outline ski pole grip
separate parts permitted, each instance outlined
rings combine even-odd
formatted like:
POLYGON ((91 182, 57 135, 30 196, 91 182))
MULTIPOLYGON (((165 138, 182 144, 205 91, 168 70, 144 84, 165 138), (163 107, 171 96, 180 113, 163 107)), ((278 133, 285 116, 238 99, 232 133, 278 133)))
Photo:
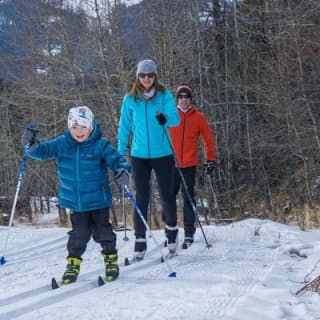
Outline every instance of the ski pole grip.
POLYGON ((28 126, 29 129, 34 130, 35 129, 35 125, 32 121, 28 126))
MULTIPOLYGON (((30 122, 27 128, 29 130, 33 132, 34 136, 34 138, 35 138, 38 131, 37 131, 34 123, 32 122, 30 122)), ((26 158, 29 151, 29 144, 26 144, 24 147, 24 158, 26 158)), ((24 166, 24 160, 21 164, 24 166)))

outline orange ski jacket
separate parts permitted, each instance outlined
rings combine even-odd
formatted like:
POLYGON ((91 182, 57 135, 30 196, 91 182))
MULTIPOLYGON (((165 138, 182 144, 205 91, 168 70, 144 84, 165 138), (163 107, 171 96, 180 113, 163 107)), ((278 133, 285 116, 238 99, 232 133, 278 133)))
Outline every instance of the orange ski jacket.
POLYGON ((193 106, 187 112, 183 112, 179 109, 180 121, 179 125, 175 127, 170 127, 170 133, 176 158, 178 162, 179 168, 184 168, 199 165, 199 160, 198 149, 200 136, 202 137, 205 147, 205 155, 207 161, 213 161, 216 159, 215 150, 214 137, 204 113, 200 112, 193 106))

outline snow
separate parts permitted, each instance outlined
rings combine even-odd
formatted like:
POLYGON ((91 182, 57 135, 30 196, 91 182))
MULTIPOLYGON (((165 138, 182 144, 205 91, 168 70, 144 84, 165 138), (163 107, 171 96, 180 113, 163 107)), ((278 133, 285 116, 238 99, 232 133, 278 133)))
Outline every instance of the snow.
MULTIPOLYGON (((84 255, 78 282, 52 291, 49 285, 53 276, 60 278, 65 269, 66 245, 69 229, 52 226, 46 228, 16 224, 9 232, 9 241, 5 256, 7 262, 0 267, 0 320, 16 319, 20 320, 43 319, 47 320, 98 319, 162 320, 166 319, 201 320, 274 320, 278 319, 293 320, 320 319, 320 298, 318 293, 309 291, 298 297, 295 292, 303 286, 305 280, 311 280, 320 274, 320 230, 311 230, 304 232, 295 226, 284 225, 267 220, 248 219, 243 221, 225 225, 217 225, 203 226, 208 242, 213 246, 208 249, 200 229, 197 230, 194 244, 187 250, 178 249, 178 256, 168 261, 169 265, 160 262, 160 253, 153 240, 162 243, 164 239, 164 230, 152 230, 153 239, 148 237, 148 250, 144 260, 128 266, 124 266, 124 258, 132 254, 134 236, 131 230, 126 232, 129 241, 124 240, 124 231, 117 232, 120 269, 119 279, 102 287, 97 287, 97 277, 103 274, 103 264, 99 246, 91 240, 84 255), (176 278, 169 278, 170 268, 178 274, 176 278)), ((8 233, 8 227, 0 227, 0 247, 8 233)), ((183 229, 179 230, 179 241, 183 241, 183 229)))
MULTIPOLYGON (((65 0, 64 2, 64 6, 67 7, 75 9, 80 8, 81 8, 86 11, 86 13, 90 16, 94 17, 96 16, 95 9, 96 3, 95 5, 95 0, 90 0, 92 1, 86 0, 65 0)), ((97 0, 97 6, 103 11, 107 7, 110 5, 104 0, 97 0)), ((122 2, 129 6, 135 5, 141 2, 143 0, 124 0, 122 2)))

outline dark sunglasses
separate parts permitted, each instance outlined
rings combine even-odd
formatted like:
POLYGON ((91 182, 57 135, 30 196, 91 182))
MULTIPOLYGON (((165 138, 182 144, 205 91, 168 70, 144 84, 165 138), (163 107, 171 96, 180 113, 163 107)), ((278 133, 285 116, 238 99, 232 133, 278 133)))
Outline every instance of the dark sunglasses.
POLYGON ((184 99, 182 98, 189 99, 191 98, 191 96, 187 94, 188 95, 184 95, 180 94, 179 96, 178 94, 178 99, 184 99))
POLYGON ((155 76, 155 74, 153 73, 140 73, 138 76, 143 79, 147 77, 150 79, 154 78, 155 76))

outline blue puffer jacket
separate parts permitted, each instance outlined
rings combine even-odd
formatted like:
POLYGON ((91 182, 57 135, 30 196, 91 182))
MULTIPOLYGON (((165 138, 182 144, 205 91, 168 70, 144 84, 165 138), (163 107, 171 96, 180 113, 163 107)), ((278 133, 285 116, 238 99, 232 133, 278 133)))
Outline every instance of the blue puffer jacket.
POLYGON ((87 140, 82 143, 78 143, 73 139, 69 130, 55 139, 36 143, 37 147, 33 151, 29 153, 30 157, 40 160, 55 159, 57 164, 59 183, 59 188, 58 193, 59 203, 62 207, 71 209, 76 212, 81 212, 110 207, 112 203, 112 197, 110 189, 107 169, 110 168, 114 173, 121 167, 128 169, 130 168, 124 159, 111 144, 106 138, 101 137, 101 131, 98 124, 94 122, 93 130, 87 140))
POLYGON ((122 102, 121 113, 118 132, 118 150, 120 154, 125 155, 127 150, 130 133, 133 133, 132 140, 131 155, 135 157, 144 158, 146 159, 164 157, 173 154, 165 132, 166 128, 160 125, 156 118, 157 111, 163 113, 167 118, 166 126, 170 127, 177 126, 180 121, 179 115, 174 98, 170 91, 166 91, 162 92, 158 92, 154 98, 147 100, 145 100, 139 97, 135 100, 130 94, 125 95, 122 102))

